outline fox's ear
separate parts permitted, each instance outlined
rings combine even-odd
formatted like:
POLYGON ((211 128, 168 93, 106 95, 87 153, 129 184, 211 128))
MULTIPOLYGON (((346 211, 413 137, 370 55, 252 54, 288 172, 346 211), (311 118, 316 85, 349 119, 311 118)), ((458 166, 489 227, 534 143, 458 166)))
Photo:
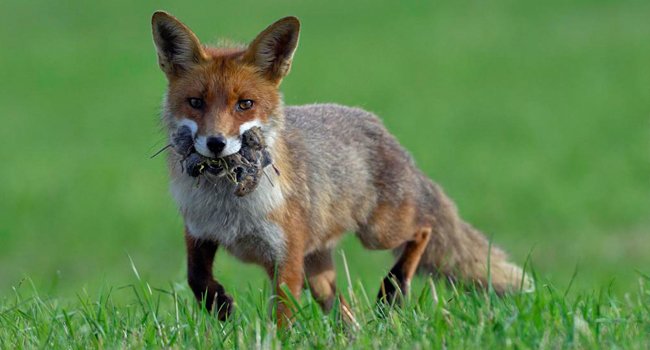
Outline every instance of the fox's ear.
POLYGON ((257 66, 261 73, 274 82, 279 83, 290 71, 293 55, 298 44, 300 25, 298 18, 294 17, 285 17, 272 24, 258 35, 249 46, 245 55, 245 59, 257 66))
POLYGON ((154 42, 156 46, 160 68, 168 77, 175 76, 189 69, 191 66, 199 63, 205 59, 205 54, 199 41, 195 34, 186 26, 173 16, 163 11, 156 11, 152 17, 152 29, 154 42))

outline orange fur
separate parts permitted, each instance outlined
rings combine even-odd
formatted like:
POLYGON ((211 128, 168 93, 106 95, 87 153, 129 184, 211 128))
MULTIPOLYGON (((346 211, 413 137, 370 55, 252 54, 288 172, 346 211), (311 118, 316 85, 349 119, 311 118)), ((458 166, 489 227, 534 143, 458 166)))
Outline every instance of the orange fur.
MULTIPOLYGON (((510 290, 525 276, 517 266, 509 263, 504 253, 496 247, 490 253, 484 236, 460 218, 452 201, 416 167, 410 156, 374 115, 357 109, 331 105, 316 105, 293 109, 292 120, 285 116, 279 86, 283 78, 290 70, 300 25, 294 16, 281 19, 260 33, 247 48, 205 48, 187 27, 168 14, 159 12, 153 16, 153 31, 160 65, 169 82, 165 110, 170 129, 180 119, 189 119, 196 124, 196 133, 204 137, 220 135, 237 140, 245 123, 255 121, 266 127, 265 136, 274 141, 269 150, 280 175, 269 177, 272 184, 261 193, 254 192, 250 201, 225 195, 215 182, 196 189, 177 164, 183 160, 177 155, 169 155, 175 195, 185 219, 189 282, 198 300, 206 298, 206 307, 221 310, 218 315, 224 319, 232 309, 231 300, 212 276, 212 262, 218 246, 222 246, 243 260, 260 264, 276 282, 275 291, 279 297, 277 322, 280 327, 291 324, 294 306, 287 299, 299 298, 305 281, 324 310, 329 312, 337 295, 331 249, 346 231, 354 231, 368 249, 393 249, 401 255, 380 287, 379 300, 393 302, 401 293, 405 293, 417 268, 450 276, 459 276, 476 283, 486 283, 487 258, 490 254, 492 280, 498 293, 510 290), (255 102, 251 109, 238 108, 238 101, 249 99, 255 102), (201 98, 204 103, 200 109, 188 103, 192 98, 201 98), (319 149, 314 143, 318 143, 332 149, 319 149), (291 120, 293 128, 284 128, 291 120)), ((348 305, 340 295, 341 314, 348 323, 356 323, 348 305)))
POLYGON ((209 56, 205 61, 194 67, 188 74, 170 79, 169 84, 169 104, 172 114, 185 116, 196 122, 199 129, 198 134, 213 133, 221 133, 226 136, 238 136, 239 128, 243 123, 256 119, 262 122, 267 122, 268 117, 276 112, 280 105, 280 96, 275 85, 257 74, 255 66, 243 65, 232 59, 242 55, 242 50, 208 50, 209 56), (188 96, 203 96, 207 103, 207 108, 203 110, 197 110, 190 107, 186 101, 188 96), (255 108, 248 111, 240 112, 235 112, 235 103, 241 99, 250 99, 256 101, 255 108))

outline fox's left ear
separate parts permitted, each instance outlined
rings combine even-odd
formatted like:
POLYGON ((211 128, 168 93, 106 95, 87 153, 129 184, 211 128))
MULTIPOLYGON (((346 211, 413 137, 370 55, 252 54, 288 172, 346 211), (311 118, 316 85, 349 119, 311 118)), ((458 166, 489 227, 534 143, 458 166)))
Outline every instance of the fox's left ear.
POLYGON ((181 74, 200 62, 205 58, 205 54, 199 40, 191 30, 181 22, 173 16, 163 11, 156 11, 152 17, 152 28, 153 38, 157 51, 160 68, 169 78, 181 74))
POLYGON ((255 65, 267 78, 274 82, 279 83, 290 71, 293 55, 298 44, 300 25, 298 18, 291 16, 279 20, 268 27, 257 36, 249 46, 244 58, 255 65))

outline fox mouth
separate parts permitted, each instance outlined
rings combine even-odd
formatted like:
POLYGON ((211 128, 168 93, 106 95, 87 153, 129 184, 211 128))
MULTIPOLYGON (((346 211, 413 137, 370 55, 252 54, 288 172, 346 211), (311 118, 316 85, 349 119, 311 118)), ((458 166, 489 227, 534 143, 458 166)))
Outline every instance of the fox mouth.
POLYGON ((229 156, 238 153, 242 146, 242 142, 241 137, 230 137, 225 140, 226 145, 218 154, 207 148, 207 138, 203 136, 194 137, 192 130, 187 126, 183 125, 178 128, 171 138, 171 144, 174 150, 181 156, 185 157, 193 153, 197 153, 206 158, 217 159, 229 156))
POLYGON ((173 136, 173 143, 177 152, 182 156, 181 165, 184 172, 194 178, 205 176, 227 177, 236 187, 235 194, 240 197, 249 194, 257 187, 266 167, 272 164, 272 159, 260 127, 255 125, 243 133, 237 147, 237 151, 226 156, 212 157, 207 157, 196 151, 199 144, 193 139, 191 129, 182 126, 173 136))
POLYGON ((259 142, 266 144, 266 136, 263 130, 264 126, 259 120, 255 119, 244 123, 239 126, 239 133, 233 136, 225 136, 220 133, 212 135, 198 135, 196 124, 192 121, 185 119, 181 119, 176 129, 171 136, 171 145, 179 155, 185 157, 192 153, 197 153, 206 158, 216 159, 230 156, 239 153, 247 137, 247 132, 254 128, 258 130, 254 133, 259 142), (215 147, 215 141, 220 143, 215 147))
POLYGON ((219 137, 222 143, 220 148, 216 150, 211 147, 210 144, 216 137, 212 136, 197 136, 194 140, 194 147, 197 153, 205 157, 214 159, 229 156, 237 153, 241 149, 242 143, 242 136, 237 136, 231 137, 219 137))

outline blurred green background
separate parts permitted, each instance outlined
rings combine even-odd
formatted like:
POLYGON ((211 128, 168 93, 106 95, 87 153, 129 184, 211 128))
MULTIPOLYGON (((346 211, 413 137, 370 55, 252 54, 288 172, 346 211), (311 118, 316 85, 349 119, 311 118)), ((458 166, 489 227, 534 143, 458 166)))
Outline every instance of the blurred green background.
MULTIPOLYGON (((104 284, 119 286, 133 281, 129 257, 152 286, 184 281, 184 252, 181 220, 169 195, 164 157, 148 158, 165 143, 157 116, 166 81, 158 68, 150 32, 150 16, 155 9, 166 9, 188 24, 205 43, 225 38, 246 43, 270 23, 285 15, 299 15, 304 25, 292 72, 283 85, 286 103, 336 102, 365 108, 380 115, 389 128, 414 155, 419 165, 455 199, 463 216, 512 254, 514 260, 522 264, 530 253, 539 275, 564 288, 577 268, 576 288, 597 288, 612 282, 615 291, 626 292, 635 286, 638 270, 650 273, 650 3, 646 1, 333 1, 325 2, 255 1, 162 1, 5 1, 0 2, 0 161, 0 296, 29 276, 42 294, 71 295, 83 288, 94 290, 104 284)), ((393 262, 386 252, 364 252, 352 235, 341 244, 350 264, 352 280, 362 280, 372 292, 393 262)), ((222 252, 216 266, 217 274, 229 290, 261 286, 265 278, 258 268, 239 263, 222 252)))

